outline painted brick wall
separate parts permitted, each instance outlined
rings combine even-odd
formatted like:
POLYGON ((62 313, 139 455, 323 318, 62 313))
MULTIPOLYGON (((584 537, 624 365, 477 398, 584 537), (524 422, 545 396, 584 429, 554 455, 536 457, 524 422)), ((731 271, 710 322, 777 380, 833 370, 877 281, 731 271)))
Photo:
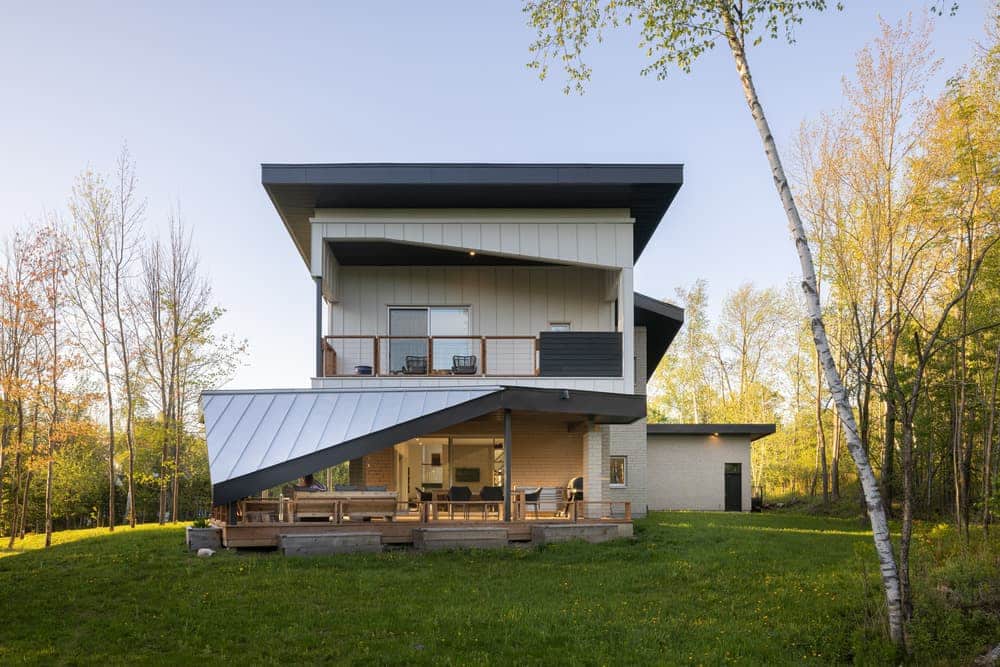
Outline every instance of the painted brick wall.
MULTIPOLYGON (((646 418, 633 424, 602 427, 602 434, 608 448, 608 458, 612 455, 622 455, 627 457, 627 485, 624 489, 607 487, 605 497, 609 500, 631 502, 633 515, 638 517, 646 514, 648 499, 646 423, 646 418)), ((645 394, 646 362, 645 346, 646 342, 646 327, 635 327, 635 369, 636 379, 635 394, 645 394)))
POLYGON ((737 462, 742 464, 742 511, 749 511, 751 494, 750 475, 750 440, 746 437, 716 436, 652 435, 649 439, 649 470, 650 482, 649 503, 652 510, 688 509, 693 510, 724 510, 725 493, 724 474, 725 462, 737 462))

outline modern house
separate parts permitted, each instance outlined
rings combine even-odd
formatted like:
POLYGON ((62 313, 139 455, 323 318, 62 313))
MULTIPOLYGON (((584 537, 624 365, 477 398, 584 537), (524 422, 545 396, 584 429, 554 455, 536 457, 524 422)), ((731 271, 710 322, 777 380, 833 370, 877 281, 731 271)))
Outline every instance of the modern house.
POLYGON ((509 523, 509 535, 529 533, 531 521, 627 525, 650 508, 750 509, 749 441, 774 430, 770 425, 674 427, 646 425, 645 384, 683 323, 683 309, 633 291, 633 269, 682 184, 681 165, 473 164, 264 164, 262 183, 313 279, 315 294, 315 369, 307 390, 205 391, 203 402, 215 506, 232 544, 269 543, 308 518, 325 518, 335 526, 375 525, 398 541, 417 540, 409 526, 447 521, 509 523), (325 492, 286 492, 281 498, 258 498, 262 492, 349 461, 350 485, 325 492), (240 527, 255 531, 241 542, 240 527))

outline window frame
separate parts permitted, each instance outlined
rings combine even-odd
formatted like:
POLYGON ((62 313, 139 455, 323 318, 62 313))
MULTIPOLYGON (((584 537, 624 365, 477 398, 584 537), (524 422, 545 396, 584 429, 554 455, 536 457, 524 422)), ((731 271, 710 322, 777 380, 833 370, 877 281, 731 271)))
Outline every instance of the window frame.
POLYGON ((609 488, 617 489, 628 488, 628 455, 611 455, 609 458, 609 488), (622 482, 620 483, 612 482, 613 469, 610 463, 616 459, 622 459, 622 482))

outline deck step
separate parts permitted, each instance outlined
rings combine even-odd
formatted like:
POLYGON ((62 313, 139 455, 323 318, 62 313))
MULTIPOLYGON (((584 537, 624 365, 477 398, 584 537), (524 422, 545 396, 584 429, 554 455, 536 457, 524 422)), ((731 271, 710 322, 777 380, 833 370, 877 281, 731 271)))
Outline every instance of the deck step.
POLYGON ((348 531, 306 534, 281 534, 279 538, 279 545, 283 554, 287 556, 307 556, 365 552, 370 554, 383 551, 381 534, 377 532, 365 532, 348 531))
POLYGON ((413 544, 417 549, 430 551, 448 549, 466 548, 489 549, 506 547, 508 543, 508 536, 507 529, 502 527, 455 527, 451 528, 421 528, 413 530, 413 544))
POLYGON ((539 545, 569 541, 577 539, 592 543, 604 542, 622 537, 618 524, 574 524, 560 524, 536 525, 531 527, 532 543, 539 545))

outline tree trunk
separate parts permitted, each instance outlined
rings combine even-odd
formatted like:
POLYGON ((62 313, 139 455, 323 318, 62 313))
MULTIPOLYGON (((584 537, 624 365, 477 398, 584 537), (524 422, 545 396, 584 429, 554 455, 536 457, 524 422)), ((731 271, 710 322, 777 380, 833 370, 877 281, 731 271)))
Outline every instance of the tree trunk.
POLYGON ((816 402, 815 407, 816 411, 817 451, 817 462, 818 460, 817 472, 821 477, 822 481, 823 501, 824 506, 829 505, 829 479, 827 462, 826 441, 825 432, 823 424, 822 389, 821 371, 819 354, 817 352, 816 359, 816 378, 817 382, 816 393, 816 402))
POLYGON ((879 562, 887 608, 890 638, 897 647, 903 645, 903 611, 900 598, 900 582, 884 506, 875 476, 859 437, 852 409, 831 352, 823 320, 813 261, 803 224, 789 186, 772 133, 755 89, 742 43, 737 34, 730 8, 723 6, 720 11, 724 21, 726 34, 750 111, 759 132, 779 196, 788 219, 789 226, 799 257, 802 273, 802 288, 806 298, 814 341, 829 388, 845 428, 847 445, 856 465, 872 528, 874 543, 879 562))
POLYGON ((50 441, 47 465, 45 492, 45 548, 51 547, 51 541, 53 529, 52 524, 52 493, 53 471, 53 465, 52 446, 50 441))
POLYGON ((904 618, 908 621, 912 616, 913 611, 910 578, 909 557, 913 526, 913 462, 912 458, 913 444, 913 431, 911 415, 905 414, 902 426, 901 456, 903 468, 903 495, 902 524, 900 544, 900 594, 904 618))
MULTIPOLYGON (((891 388, 887 388, 885 400, 885 413, 884 422, 885 426, 883 456, 883 464, 881 480, 883 492, 886 504, 886 509, 891 517, 892 511, 894 466, 895 454, 895 437, 897 417, 895 391, 891 388)), ((895 378, 894 361, 890 360, 889 365, 891 369, 889 373, 895 378)))
POLYGON ((999 343, 995 354, 992 383, 988 413, 988 422, 986 435, 984 439, 983 502, 984 507, 982 520, 984 532, 988 535, 991 516, 991 500, 993 488, 993 471, 992 454, 996 420, 997 394, 998 379, 1000 379, 1000 345, 999 343))

